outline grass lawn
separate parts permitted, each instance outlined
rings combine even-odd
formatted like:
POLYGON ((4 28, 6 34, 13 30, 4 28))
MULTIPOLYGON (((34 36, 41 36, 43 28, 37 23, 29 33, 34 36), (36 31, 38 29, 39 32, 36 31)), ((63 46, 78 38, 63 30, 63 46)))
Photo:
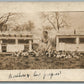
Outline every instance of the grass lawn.
POLYGON ((10 56, 0 55, 0 69, 3 70, 1 69, 5 70, 20 69, 77 69, 84 68, 84 56, 80 57, 79 59, 73 58, 65 58, 67 59, 63 58, 49 57, 44 56, 40 56, 36 57, 30 56, 25 57, 23 56, 16 57, 14 56, 10 56))

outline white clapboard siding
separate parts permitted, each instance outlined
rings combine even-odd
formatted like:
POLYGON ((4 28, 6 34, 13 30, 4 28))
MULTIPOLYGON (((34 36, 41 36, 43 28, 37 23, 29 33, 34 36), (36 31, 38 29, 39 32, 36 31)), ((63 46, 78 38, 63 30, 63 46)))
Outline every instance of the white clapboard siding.
POLYGON ((20 51, 24 50, 24 45, 19 44, 18 46, 18 44, 14 45, 8 44, 7 47, 7 52, 13 52, 20 51))

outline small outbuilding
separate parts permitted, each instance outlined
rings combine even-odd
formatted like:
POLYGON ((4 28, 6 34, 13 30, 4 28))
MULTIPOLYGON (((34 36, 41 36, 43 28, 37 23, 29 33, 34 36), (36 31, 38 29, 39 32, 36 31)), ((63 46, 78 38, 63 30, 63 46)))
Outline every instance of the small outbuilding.
POLYGON ((28 34, 27 32, 27 34, 25 33, 21 34, 23 33, 16 33, 10 32, 12 33, 7 32, 9 33, 6 32, 4 33, 0 33, 0 52, 14 52, 21 51, 26 49, 30 51, 32 50, 32 45, 33 41, 32 34, 28 34))
POLYGON ((65 35, 59 34, 61 35, 56 35, 56 50, 58 51, 62 50, 63 51, 84 51, 84 35, 78 35, 80 34, 76 35, 78 34, 69 35, 65 35))

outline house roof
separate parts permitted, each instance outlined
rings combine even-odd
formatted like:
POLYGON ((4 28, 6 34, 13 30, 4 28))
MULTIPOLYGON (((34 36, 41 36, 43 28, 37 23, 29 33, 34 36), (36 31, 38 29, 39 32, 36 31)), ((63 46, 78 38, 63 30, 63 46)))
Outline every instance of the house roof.
POLYGON ((15 37, 32 37, 32 34, 31 33, 26 31, 20 32, 13 32, 8 31, 4 32, 0 32, 0 37, 6 37, 4 36, 8 37, 6 36, 10 37, 8 36, 15 37))
POLYGON ((60 30, 57 34, 57 36, 63 36, 61 35, 66 36, 84 36, 84 30, 79 30, 75 29, 77 30, 71 29, 67 29, 65 30, 60 30))

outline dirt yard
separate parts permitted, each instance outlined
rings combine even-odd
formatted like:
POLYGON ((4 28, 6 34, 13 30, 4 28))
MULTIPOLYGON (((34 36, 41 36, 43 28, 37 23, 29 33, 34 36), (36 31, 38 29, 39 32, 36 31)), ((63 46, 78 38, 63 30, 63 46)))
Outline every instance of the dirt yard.
POLYGON ((36 57, 30 56, 18 56, 20 57, 10 56, 0 55, 0 69, 3 70, 1 69, 5 70, 3 69, 10 70, 15 69, 13 70, 18 69, 75 69, 84 68, 84 56, 80 57, 79 59, 73 58, 66 58, 68 59, 62 58, 51 57, 41 56, 36 57))

